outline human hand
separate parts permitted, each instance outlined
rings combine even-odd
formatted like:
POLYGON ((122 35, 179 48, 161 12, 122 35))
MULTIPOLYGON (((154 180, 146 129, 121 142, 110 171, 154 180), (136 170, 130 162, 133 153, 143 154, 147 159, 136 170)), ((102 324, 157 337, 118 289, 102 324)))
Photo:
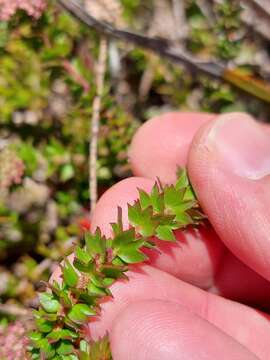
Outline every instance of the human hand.
POLYGON ((256 123, 245 114, 238 113, 222 115, 171 113, 149 121, 141 127, 135 136, 131 146, 130 159, 134 174, 140 176, 126 179, 113 186, 100 199, 92 217, 92 230, 99 226, 104 234, 110 235, 110 223, 116 221, 118 205, 122 207, 124 223, 127 227, 127 203, 132 203, 138 196, 137 187, 149 192, 157 176, 164 182, 174 182, 177 165, 188 167, 189 175, 200 202, 213 228, 209 225, 200 229, 177 232, 177 244, 158 243, 162 253, 149 252, 149 264, 131 268, 128 274, 129 282, 116 282, 111 288, 114 298, 102 304, 101 320, 89 324, 89 333, 94 340, 109 330, 113 360, 220 359, 270 359, 270 317, 251 306, 258 306, 267 310, 270 297, 270 259, 270 211, 267 206, 270 199, 269 181, 270 161, 270 151, 269 130, 256 123))

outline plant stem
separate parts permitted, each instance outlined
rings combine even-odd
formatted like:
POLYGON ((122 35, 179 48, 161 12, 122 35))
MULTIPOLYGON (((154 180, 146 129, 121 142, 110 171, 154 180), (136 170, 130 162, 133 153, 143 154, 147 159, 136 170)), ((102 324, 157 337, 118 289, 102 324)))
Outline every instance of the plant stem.
POLYGON ((97 186, 97 163, 98 141, 100 122, 100 117, 102 97, 104 90, 104 84, 106 68, 107 54, 108 43, 107 42, 107 38, 101 36, 100 43, 99 56, 97 65, 96 76, 96 95, 93 102, 93 109, 91 125, 90 130, 89 155, 89 184, 90 204, 90 208, 92 212, 96 204, 98 195, 97 186))

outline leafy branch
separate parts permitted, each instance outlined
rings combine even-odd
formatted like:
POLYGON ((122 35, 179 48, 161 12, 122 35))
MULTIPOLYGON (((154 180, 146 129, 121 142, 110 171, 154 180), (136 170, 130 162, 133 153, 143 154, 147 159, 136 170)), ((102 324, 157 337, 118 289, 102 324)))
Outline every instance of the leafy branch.
POLYGON ((200 209, 188 179, 186 170, 179 171, 177 182, 173 185, 167 185, 163 186, 157 182, 149 194, 139 189, 139 199, 132 205, 128 205, 129 228, 124 230, 121 209, 118 207, 118 218, 116 223, 111 224, 113 237, 106 239, 98 228, 94 233, 86 233, 84 247, 76 247, 73 264, 66 258, 61 266, 62 279, 60 283, 55 281, 47 285, 48 291, 40 294, 40 308, 35 312, 36 330, 30 334, 31 345, 29 349, 32 359, 90 359, 94 360, 110 359, 107 339, 89 345, 85 339, 84 326, 95 319, 100 313, 100 302, 102 298, 112 296, 110 286, 119 279, 128 279, 126 273, 130 264, 140 264, 149 259, 142 250, 146 248, 155 249, 154 237, 160 240, 172 242, 176 241, 174 231, 178 229, 184 229, 189 226, 196 226, 201 223, 204 217, 200 209), (107 357, 99 357, 104 350, 107 357))

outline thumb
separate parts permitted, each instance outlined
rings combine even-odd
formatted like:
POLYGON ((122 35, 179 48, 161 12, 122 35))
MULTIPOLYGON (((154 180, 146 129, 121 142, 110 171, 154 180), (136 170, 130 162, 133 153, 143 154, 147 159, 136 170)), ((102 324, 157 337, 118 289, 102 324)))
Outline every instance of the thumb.
POLYGON ((219 236, 232 252, 246 264, 270 281, 270 211, 269 207, 270 201, 270 140, 269 133, 248 115, 243 113, 232 113, 219 116, 213 121, 203 126, 196 135, 192 144, 189 156, 188 167, 191 180, 200 202, 209 219, 219 236))
POLYGON ((258 358, 234 339, 207 321, 194 314, 184 307, 172 302, 156 300, 151 300, 132 303, 119 316, 114 323, 110 336, 113 359, 118 360, 155 360, 159 359, 166 360, 186 360, 190 359, 197 360, 203 359, 208 360, 213 360, 218 359, 223 360, 227 359, 236 360, 254 360, 258 358))

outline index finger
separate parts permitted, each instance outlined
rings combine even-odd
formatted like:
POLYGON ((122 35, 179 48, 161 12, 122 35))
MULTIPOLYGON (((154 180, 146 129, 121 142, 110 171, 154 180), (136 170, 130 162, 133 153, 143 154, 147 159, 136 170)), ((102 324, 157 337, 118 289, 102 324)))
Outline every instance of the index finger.
POLYGON ((181 167, 186 166, 189 148, 195 134, 200 127, 207 122, 214 119, 217 115, 205 113, 177 112, 170 112, 158 116, 149 120, 140 127, 136 133, 130 146, 129 157, 133 173, 137 176, 141 176, 153 179, 159 178, 163 183, 173 183, 176 179, 177 166, 181 167))

